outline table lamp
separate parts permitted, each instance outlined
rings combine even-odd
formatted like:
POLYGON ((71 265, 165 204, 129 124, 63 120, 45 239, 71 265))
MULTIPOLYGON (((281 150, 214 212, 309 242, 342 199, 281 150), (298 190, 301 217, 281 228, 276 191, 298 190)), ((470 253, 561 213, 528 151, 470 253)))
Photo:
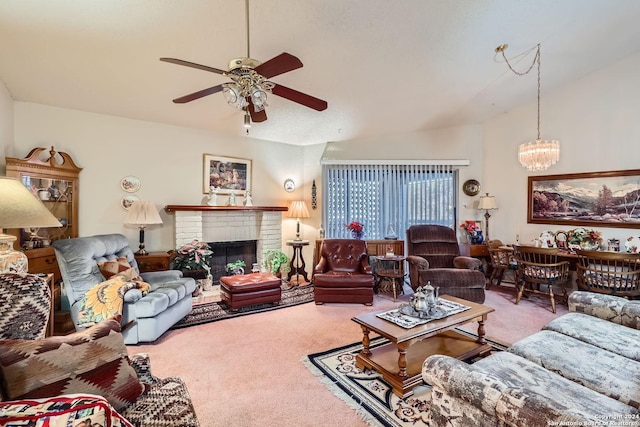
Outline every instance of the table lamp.
POLYGON ((49 227, 61 227, 61 224, 36 196, 32 193, 17 179, 6 177, 0 177, 0 273, 11 272, 28 272, 28 259, 24 252, 13 250, 13 242, 17 239, 14 235, 3 234, 3 229, 10 228, 49 227))
POLYGON ((300 234, 300 218, 309 218, 310 215, 305 202, 303 201, 292 201, 288 211, 288 217, 292 218, 296 218, 297 222, 296 229, 296 236, 295 241, 301 241, 300 234))
POLYGON ((132 204, 124 218, 123 224, 128 225, 136 225, 139 229, 139 238, 140 242, 139 246, 139 250, 134 253, 137 255, 148 255, 148 251, 146 251, 144 241, 144 231, 147 225, 162 224, 163 222, 154 204, 150 201, 144 200, 136 201, 132 204))
POLYGON ((485 196, 481 196, 478 205, 477 210, 486 210, 484 215, 485 219, 485 229, 486 231, 485 236, 485 240, 489 241, 489 219, 491 215, 489 214, 489 210, 494 210, 498 209, 496 201, 494 196, 490 196, 487 192, 485 196))

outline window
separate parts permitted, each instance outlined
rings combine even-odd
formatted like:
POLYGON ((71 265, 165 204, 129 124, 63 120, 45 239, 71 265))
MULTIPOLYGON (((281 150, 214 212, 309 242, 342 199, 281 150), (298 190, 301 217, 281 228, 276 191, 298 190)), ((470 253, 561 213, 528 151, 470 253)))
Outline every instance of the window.
POLYGON ((324 164, 322 168, 323 190, 323 223, 327 238, 350 238, 350 232, 344 226, 352 221, 360 221, 364 226, 365 238, 371 240, 383 239, 391 225, 401 240, 407 227, 416 224, 438 224, 455 227, 457 172, 453 165, 358 165, 324 164))

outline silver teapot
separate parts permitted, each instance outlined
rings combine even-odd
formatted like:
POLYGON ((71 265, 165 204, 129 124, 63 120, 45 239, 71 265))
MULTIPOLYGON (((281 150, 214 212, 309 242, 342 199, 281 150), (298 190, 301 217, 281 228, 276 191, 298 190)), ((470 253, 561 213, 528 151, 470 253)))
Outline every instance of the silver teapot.
POLYGON ((432 313, 435 311, 437 303, 439 291, 439 287, 433 288, 429 281, 425 287, 419 286, 416 290, 414 294, 410 299, 410 305, 413 309, 415 311, 419 313, 432 313))

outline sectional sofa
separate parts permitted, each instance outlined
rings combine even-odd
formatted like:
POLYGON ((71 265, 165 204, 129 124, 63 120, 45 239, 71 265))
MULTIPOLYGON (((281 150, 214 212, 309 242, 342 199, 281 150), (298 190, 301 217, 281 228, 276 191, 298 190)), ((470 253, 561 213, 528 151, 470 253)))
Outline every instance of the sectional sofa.
POLYGON ((640 318, 640 301, 629 301, 623 298, 578 291, 571 294, 569 300, 569 313, 551 321, 541 331, 514 344, 507 351, 497 352, 471 365, 446 356, 434 355, 424 361, 422 373, 424 381, 432 385, 432 400, 430 412, 430 426, 442 426, 495 427, 499 426, 546 427, 553 425, 598 426, 640 426, 640 318))

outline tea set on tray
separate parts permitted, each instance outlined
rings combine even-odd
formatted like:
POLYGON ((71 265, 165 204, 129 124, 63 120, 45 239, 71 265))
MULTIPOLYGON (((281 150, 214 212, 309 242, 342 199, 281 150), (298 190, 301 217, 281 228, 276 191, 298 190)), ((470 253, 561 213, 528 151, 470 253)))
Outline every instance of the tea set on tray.
POLYGON ((446 313, 438 307, 438 301, 439 287, 434 288, 429 281, 427 285, 418 287, 411 298, 409 304, 402 304, 399 308, 399 312, 403 314, 424 319, 437 319, 445 317, 446 313))

